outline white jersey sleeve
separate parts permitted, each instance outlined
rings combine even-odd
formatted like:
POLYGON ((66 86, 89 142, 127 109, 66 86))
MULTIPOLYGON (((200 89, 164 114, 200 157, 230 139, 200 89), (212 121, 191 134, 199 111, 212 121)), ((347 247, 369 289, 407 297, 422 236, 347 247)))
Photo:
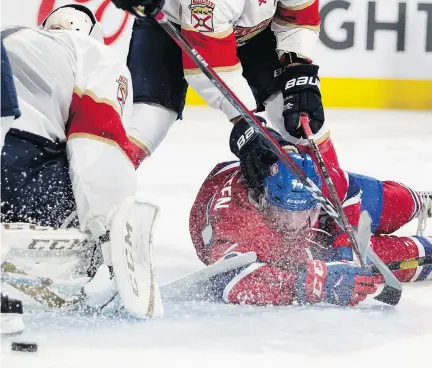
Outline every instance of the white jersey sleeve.
POLYGON ((90 43, 76 42, 75 47, 77 64, 76 75, 76 81, 70 108, 70 116, 67 137, 67 152, 70 164, 70 174, 81 228, 85 228, 91 221, 96 219, 104 223, 111 210, 121 203, 125 197, 135 194, 137 182, 135 170, 147 153, 139 143, 130 139, 126 134, 125 127, 123 121, 129 117, 132 107, 132 88, 129 72, 125 64, 114 51, 103 45, 95 43, 87 37, 90 43))
POLYGON ((279 0, 276 13, 272 23, 272 29, 275 33, 277 40, 277 49, 279 56, 287 52, 294 52, 313 60, 314 49, 319 36, 320 25, 319 6, 319 0, 279 0))
MULTIPOLYGON (((181 0, 181 14, 182 32, 188 39, 199 53, 250 110, 256 110, 255 98, 246 80, 242 75, 243 71, 240 61, 237 56, 237 44, 233 25, 242 13, 245 0, 238 1, 216 0, 212 1, 202 0, 181 0)), ((190 58, 183 54, 183 65, 186 80, 205 100, 209 106, 220 109, 231 119, 239 115, 227 100, 213 85, 190 58)))

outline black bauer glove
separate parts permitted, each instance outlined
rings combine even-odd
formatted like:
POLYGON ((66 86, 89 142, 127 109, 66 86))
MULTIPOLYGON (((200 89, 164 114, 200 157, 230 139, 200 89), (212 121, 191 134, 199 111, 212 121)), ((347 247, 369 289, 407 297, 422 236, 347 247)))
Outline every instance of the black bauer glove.
POLYGON ((302 65, 289 66, 284 69, 283 76, 284 84, 282 90, 284 101, 283 115, 285 128, 290 135, 296 138, 307 138, 300 124, 300 112, 308 113, 310 120, 310 128, 314 134, 320 130, 324 123, 325 118, 320 93, 318 72, 319 66, 312 64, 304 64, 302 65))
MULTIPOLYGON (((264 180, 270 173, 270 166, 277 161, 277 156, 273 153, 265 139, 259 134, 257 130, 248 123, 243 118, 234 125, 230 135, 230 151, 239 158, 242 173, 248 187, 256 193, 260 193, 263 186, 264 180)), ((280 144, 284 146, 289 144, 275 131, 270 128, 266 128, 269 132, 280 144)), ((266 123, 265 119, 259 116, 255 117, 265 125, 266 123)))
POLYGON ((112 2, 117 8, 128 11, 130 13, 136 16, 138 15, 134 8, 139 6, 143 6, 145 15, 148 16, 153 17, 158 14, 163 7, 165 0, 111 0, 112 2))

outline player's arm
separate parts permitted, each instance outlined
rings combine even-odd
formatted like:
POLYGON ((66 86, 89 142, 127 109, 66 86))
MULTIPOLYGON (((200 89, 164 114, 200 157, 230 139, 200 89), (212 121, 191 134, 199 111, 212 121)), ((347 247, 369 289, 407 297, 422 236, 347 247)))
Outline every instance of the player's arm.
POLYGON ((302 111, 309 114, 312 132, 319 138, 325 135, 328 130, 324 123, 325 119, 321 100, 320 85, 318 74, 318 65, 313 64, 313 56, 315 45, 318 39, 320 26, 319 5, 319 0, 280 0, 271 26, 277 38, 277 51, 284 69, 281 76, 282 82, 282 93, 284 100, 283 116, 284 120, 284 127, 288 135, 281 134, 292 143, 305 142, 305 137, 300 126, 299 118, 302 111))
POLYGON ((124 63, 110 50, 104 47, 89 46, 83 53, 78 54, 77 58, 81 58, 77 64, 82 66, 77 71, 76 84, 73 95, 67 134, 67 151, 70 163, 70 173, 81 229, 91 226, 96 233, 99 226, 101 233, 105 232, 104 224, 111 210, 122 202, 125 197, 135 194, 136 186, 136 177, 135 170, 147 153, 139 143, 127 136, 123 122, 130 114, 132 107, 132 89, 129 72, 124 63))
MULTIPOLYGON (((181 0, 181 9, 182 33, 192 44, 197 51, 218 74, 250 111, 256 109, 255 99, 249 86, 242 74, 242 67, 237 54, 237 44, 232 25, 233 21, 244 5, 244 0, 233 2, 225 0, 192 3, 188 0, 181 0)), ((209 106, 222 110, 230 120, 236 118, 239 114, 201 71, 198 66, 183 52, 183 66, 186 80, 204 99, 209 106)))
POLYGON ((277 39, 277 51, 280 58, 282 58, 288 53, 296 53, 298 57, 309 61, 313 61, 314 49, 319 36, 320 23, 319 8, 319 0, 279 0, 276 13, 272 23, 272 27, 277 39))
POLYGON ((262 263, 253 263, 252 265, 218 275, 213 281, 213 287, 214 293, 227 303, 238 304, 269 305, 283 305, 298 304, 306 305, 324 302, 344 306, 355 306, 366 298, 368 294, 376 293, 376 283, 370 271, 345 263, 327 263, 317 260, 304 262, 297 270, 288 271, 262 263))

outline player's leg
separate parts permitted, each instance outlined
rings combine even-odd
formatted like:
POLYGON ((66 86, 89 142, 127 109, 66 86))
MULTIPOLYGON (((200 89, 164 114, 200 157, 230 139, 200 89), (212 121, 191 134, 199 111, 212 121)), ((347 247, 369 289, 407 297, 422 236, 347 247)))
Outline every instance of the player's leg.
POLYGON ((18 106, 18 102, 11 68, 3 42, 1 42, 1 106, 0 147, 0 152, 4 144, 5 135, 9 130, 14 119, 18 118, 21 114, 18 106))
MULTIPOLYGON (((103 255, 100 263, 94 265, 95 271, 89 274, 90 278, 60 276, 55 269, 63 257, 71 259, 76 255, 92 249, 92 241, 87 234, 75 229, 57 229, 27 224, 3 224, 1 237, 7 245, 20 251, 18 259, 10 258, 4 264, 2 259, 2 271, 9 273, 4 277, 11 286, 33 298, 37 298, 40 303, 46 307, 81 308, 89 309, 93 312, 100 311, 110 304, 110 310, 123 306, 132 315, 139 318, 155 318, 163 316, 163 307, 156 279, 152 251, 153 230, 158 212, 158 207, 135 197, 125 199, 113 215, 109 225, 110 231, 109 236, 103 236, 99 245, 103 255), (38 267, 33 267, 27 260, 31 257, 37 257, 38 267), (54 275, 65 280, 71 288, 60 286, 65 281, 57 283, 54 275), (48 257, 50 268, 48 277, 44 266, 48 257), (122 302, 112 304, 118 292, 122 302), (81 285, 78 293, 76 288, 77 284, 81 285), (23 285, 23 281, 30 281, 23 285)), ((77 262, 71 261, 76 266, 77 262)))
POLYGON ((372 231, 376 234, 389 234, 393 233, 419 215, 422 203, 419 193, 404 185, 393 181, 383 181, 363 175, 348 173, 349 180, 354 182, 362 189, 362 210, 367 210, 371 216, 373 222, 372 227, 372 231))
POLYGON ((132 76, 134 108, 133 113, 127 129, 128 135, 142 142, 150 152, 154 151, 165 137, 168 131, 177 118, 181 118, 184 106, 187 87, 183 71, 181 50, 156 22, 148 18, 135 20, 131 38, 128 57, 128 66, 132 76))
POLYGON ((46 226, 60 227, 76 207, 69 177, 69 168, 66 153, 66 144, 62 142, 53 142, 43 137, 28 132, 12 129, 6 134, 5 145, 2 153, 1 168, 1 193, 2 201, 1 212, 2 222, 23 222, 46 226))
MULTIPOLYGON (((75 204, 70 185, 67 161, 64 144, 55 143, 44 138, 27 132, 11 129, 6 136, 1 158, 1 193, 2 251, 2 273, 6 264, 4 260, 11 261, 16 258, 14 254, 14 245, 3 231, 3 225, 20 222, 54 226, 59 227, 75 208, 75 204)), ((16 313, 12 313, 3 317, 12 324, 10 330, 14 329, 15 323, 19 325, 20 316, 16 313)), ((25 262, 30 266, 34 265, 36 269, 40 269, 38 262, 43 264, 47 257, 42 257, 43 259, 36 262, 31 261, 25 262)), ((17 305, 12 303, 14 294, 9 294, 9 305, 17 305)), ((17 291, 12 287, 8 287, 8 293, 17 291)), ((25 251, 30 245, 32 240, 28 240, 25 251)), ((6 302, 2 304, 2 314, 4 309, 6 302)))
MULTIPOLYGON (((264 104, 269 97, 281 91, 281 81, 278 76, 281 69, 281 65, 276 50, 276 39, 274 34, 269 27, 251 39, 245 45, 238 47, 237 54, 241 62, 243 70, 243 75, 248 82, 254 94, 257 105, 257 112, 264 111, 265 107, 264 104)), ((281 102, 280 111, 280 117, 282 117, 282 112, 283 102, 281 102)), ((269 115, 268 115, 272 123, 274 122, 269 115)))
MULTIPOLYGON (((398 279, 402 282, 414 282, 432 279, 432 265, 419 266, 417 260, 423 257, 432 257, 432 237, 424 236, 402 236, 376 235, 371 237, 371 246, 378 256, 386 263, 401 262, 406 261, 401 269, 393 272, 398 279)), ((381 277, 381 282, 383 282, 381 277)))

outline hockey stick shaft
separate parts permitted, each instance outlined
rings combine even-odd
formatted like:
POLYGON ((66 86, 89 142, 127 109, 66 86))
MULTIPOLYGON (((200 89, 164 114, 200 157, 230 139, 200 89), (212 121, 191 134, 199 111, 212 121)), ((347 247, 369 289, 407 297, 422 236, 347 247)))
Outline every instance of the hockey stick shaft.
MULTIPOLYGON (((190 43, 180 32, 167 18, 161 10, 154 18, 180 48, 194 61, 204 74, 247 122, 251 125, 269 142, 278 158, 290 169, 306 189, 310 191, 316 200, 320 203, 323 208, 335 221, 343 230, 343 224, 339 216, 332 203, 323 195, 321 191, 315 184, 297 165, 294 161, 282 147, 269 133, 259 120, 254 116, 204 59, 193 47, 190 43)), ((134 7, 136 13, 141 17, 145 17, 143 6, 134 7)))
MULTIPOLYGON (((369 258, 377 270, 383 275, 386 285, 382 291, 375 299, 388 304, 395 305, 399 302, 402 291, 402 287, 400 283, 387 266, 381 260, 371 248, 367 247, 366 257, 362 255, 359 246, 358 239, 355 235, 352 227, 349 223, 341 202, 339 198, 333 181, 330 176, 325 162, 318 146, 313 138, 313 134, 310 127, 310 120, 307 114, 301 112, 300 119, 301 125, 307 137, 311 149, 317 161, 330 195, 336 207, 336 209, 343 223, 343 229, 347 234, 352 247, 360 262, 362 269, 366 267, 365 262, 367 257, 369 258)), ((364 220, 368 235, 365 241, 370 244, 371 228, 371 220, 366 211, 360 215, 360 221, 364 220)))
POLYGON ((300 118, 300 122, 308 140, 311 149, 317 161, 333 203, 342 223, 343 229, 347 234, 352 247, 358 258, 362 267, 366 267, 362 256, 361 257, 356 237, 355 238, 354 231, 347 218, 333 182, 328 172, 326 165, 316 142, 312 137, 313 135, 309 123, 310 120, 307 114, 301 112, 300 118))
MULTIPOLYGON (((419 257, 406 260, 390 262, 391 263, 386 263, 386 266, 392 271, 402 270, 413 269, 424 266, 431 265, 432 265, 432 256, 422 256, 424 257, 419 257)), ((376 273, 379 272, 379 271, 374 265, 371 270, 376 273)))

